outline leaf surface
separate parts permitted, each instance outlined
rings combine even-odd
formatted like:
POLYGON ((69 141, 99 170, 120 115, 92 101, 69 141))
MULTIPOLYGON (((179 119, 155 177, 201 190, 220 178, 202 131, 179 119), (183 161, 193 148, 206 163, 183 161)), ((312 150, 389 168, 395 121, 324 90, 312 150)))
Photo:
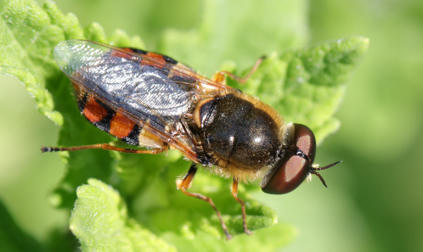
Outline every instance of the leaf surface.
MULTIPOLYGON (((249 228, 255 231, 254 236, 245 236, 242 231, 241 209, 231 196, 229 188, 230 180, 211 175, 205 169, 201 169, 190 190, 210 196, 221 211, 231 233, 237 236, 231 241, 225 241, 214 211, 204 202, 185 196, 176 190, 175 179, 187 171, 189 164, 181 158, 181 154, 173 151, 156 156, 122 154, 96 150, 62 154, 67 165, 67 172, 54 192, 54 202, 59 208, 72 209, 71 228, 85 250, 120 250, 124 249, 181 250, 196 249, 238 251, 255 248, 265 251, 271 251, 287 243, 295 234, 295 230, 287 224, 278 224, 275 213, 249 196, 251 192, 257 190, 257 185, 239 187, 240 197, 246 199, 249 228), (119 190, 119 194, 106 183, 119 190)), ((190 62, 201 71, 210 74, 222 65, 240 75, 263 53, 269 56, 246 84, 241 85, 227 78, 228 85, 233 85, 275 107, 286 120, 307 124, 314 130, 320 142, 339 127, 339 123, 333 116, 345 92, 345 81, 368 46, 367 39, 359 37, 336 41, 305 49, 299 49, 306 42, 306 1, 269 1, 269 3, 236 1, 229 3, 207 0, 203 9, 204 17, 198 28, 187 32, 172 30, 164 34, 159 47, 164 52, 183 61, 190 62), (257 17, 266 12, 276 20, 262 20, 257 17), (247 33, 243 27, 251 27, 247 33)), ((61 41, 69 39, 88 39, 107 43, 118 46, 128 46, 146 49, 140 37, 130 37, 120 29, 108 37, 100 24, 94 23, 83 29, 73 14, 64 15, 50 0, 40 4, 31 0, 2 0, 0 7, 0 73, 14 76, 21 81, 37 103, 38 110, 61 127, 58 145, 67 146, 111 142, 113 138, 98 130, 83 119, 78 110, 69 80, 61 73, 52 57, 54 46, 61 41)))

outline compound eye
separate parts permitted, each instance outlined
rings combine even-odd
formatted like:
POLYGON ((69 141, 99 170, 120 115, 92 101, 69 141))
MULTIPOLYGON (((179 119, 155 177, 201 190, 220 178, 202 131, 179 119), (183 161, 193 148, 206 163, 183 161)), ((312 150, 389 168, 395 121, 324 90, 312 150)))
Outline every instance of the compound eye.
POLYGON ((295 143, 296 147, 300 150, 308 157, 311 166, 312 162, 313 163, 315 155, 316 149, 316 144, 315 137, 313 133, 309 128, 304 125, 298 124, 294 124, 295 128, 295 143))
POLYGON ((308 161, 299 156, 293 155, 287 159, 273 175, 266 185, 262 189, 264 192, 272 194, 280 194, 287 193, 293 190, 304 180, 308 173, 308 161))
POLYGON ((295 134, 294 141, 295 145, 308 159, 308 160, 301 156, 292 153, 282 159, 278 164, 276 170, 272 170, 273 174, 262 188, 264 192, 272 194, 280 194, 287 193, 293 190, 301 184, 309 173, 311 164, 313 163, 315 152, 315 148, 316 144, 314 135, 308 127, 300 124, 295 124, 295 134))

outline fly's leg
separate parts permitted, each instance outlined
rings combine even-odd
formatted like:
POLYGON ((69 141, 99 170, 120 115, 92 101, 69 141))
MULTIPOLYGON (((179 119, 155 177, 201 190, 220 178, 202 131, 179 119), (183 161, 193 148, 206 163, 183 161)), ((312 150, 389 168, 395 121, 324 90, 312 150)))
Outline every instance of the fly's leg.
POLYGON ((109 144, 94 144, 92 145, 73 146, 71 147, 41 147, 41 152, 49 152, 70 151, 84 150, 91 149, 99 149, 116 151, 128 153, 141 154, 157 154, 162 152, 168 149, 168 146, 165 145, 160 148, 148 149, 150 150, 136 149, 124 148, 113 146, 109 144))
POLYGON ((249 235, 250 234, 252 234, 252 232, 248 229, 246 219, 246 210, 244 201, 243 201, 239 198, 238 197, 238 179, 234 177, 233 179, 232 188, 232 194, 236 201, 241 205, 242 213, 243 228, 245 233, 249 235))
POLYGON ((240 77, 235 75, 230 72, 226 71, 220 71, 216 73, 213 77, 213 81, 217 82, 218 83, 224 83, 225 81, 225 77, 228 76, 233 79, 240 83, 245 83, 252 75, 255 72, 266 57, 267 56, 263 56, 259 58, 254 65, 250 70, 244 77, 240 77))
POLYGON ((188 196, 197 198, 206 202, 214 209, 217 215, 224 233, 225 233, 225 235, 228 240, 232 238, 222 218, 222 216, 220 212, 216 207, 214 203, 211 198, 208 197, 198 193, 192 193, 187 191, 194 177, 197 170, 197 169, 194 163, 193 164, 192 163, 188 172, 182 180, 178 183, 177 184, 178 189, 182 191, 184 194, 188 196))

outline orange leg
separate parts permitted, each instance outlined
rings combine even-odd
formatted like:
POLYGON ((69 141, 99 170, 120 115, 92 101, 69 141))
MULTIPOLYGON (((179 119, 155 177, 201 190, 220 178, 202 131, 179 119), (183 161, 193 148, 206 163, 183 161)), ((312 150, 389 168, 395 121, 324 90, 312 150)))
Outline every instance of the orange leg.
POLYGON ((267 56, 263 56, 259 58, 254 65, 250 70, 246 76, 242 77, 237 76, 227 71, 220 71, 216 73, 213 77, 213 80, 218 83, 224 83, 226 75, 240 83, 245 83, 252 75, 255 72, 266 57, 267 56))
POLYGON ((164 148, 159 148, 147 150, 135 149, 123 148, 114 146, 107 144, 94 144, 92 145, 75 146, 69 147, 43 147, 41 148, 41 152, 50 152, 69 151, 73 151, 91 149, 99 149, 116 151, 128 153, 143 154, 155 154, 160 153, 168 149, 167 145, 162 147, 164 148))
POLYGON ((249 235, 253 233, 247 228, 246 215, 246 210, 244 201, 238 198, 238 179, 234 177, 233 179, 232 190, 232 194, 236 201, 237 201, 240 203, 242 211, 242 215, 243 227, 245 233, 249 235))
POLYGON ((197 169, 194 163, 190 166, 190 168, 188 172, 183 179, 177 186, 184 194, 188 196, 197 198, 206 202, 210 204, 213 209, 214 209, 217 215, 224 233, 225 233, 225 235, 228 240, 232 238, 223 220, 222 216, 220 212, 216 207, 214 203, 211 198, 208 197, 198 193, 192 193, 187 191, 194 177, 197 170, 197 169))

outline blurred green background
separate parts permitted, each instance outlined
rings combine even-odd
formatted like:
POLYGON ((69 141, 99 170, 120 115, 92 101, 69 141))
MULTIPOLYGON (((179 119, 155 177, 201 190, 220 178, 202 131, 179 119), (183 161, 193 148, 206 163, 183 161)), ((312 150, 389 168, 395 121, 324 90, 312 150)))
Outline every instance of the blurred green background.
MULTIPOLYGON (((421 82, 423 66, 423 1, 399 1, 389 0, 369 1, 359 0, 353 1, 315 0, 303 1, 305 9, 303 39, 297 47, 317 44, 324 41, 359 35, 370 38, 370 48, 363 61, 349 81, 345 99, 337 115, 342 124, 339 131, 325 140, 318 150, 317 161, 324 165, 342 158, 345 163, 323 174, 330 188, 324 189, 316 179, 300 187, 294 192, 277 198, 261 193, 256 194, 257 198, 277 210, 280 222, 292 224, 298 231, 297 238, 283 250, 288 251, 423 251, 423 201, 421 179, 423 172, 421 163, 423 119, 423 86, 421 82)), ((14 78, 0 75, 2 87, 0 94, 0 113, 2 117, 0 128, 0 154, 0 197, 4 204, 0 210, 11 214, 16 223, 1 223, 22 229, 4 229, 0 232, 9 232, 34 237, 34 244, 52 239, 51 232, 66 231, 67 214, 50 206, 49 193, 63 176, 64 166, 58 155, 41 155, 38 148, 42 145, 55 145, 58 130, 55 125, 36 111, 35 103, 22 86, 14 78)), ((57 3, 62 12, 75 12, 83 26, 97 20, 109 34, 118 27, 130 33, 139 35, 146 43, 148 50, 160 48, 159 38, 162 32, 170 28, 189 30, 197 27, 201 17, 203 1, 137 1, 133 0, 109 1, 62 0, 57 3)), ((259 55, 245 55, 246 62, 235 62, 248 67, 259 55)), ((265 19, 271 17, 253 17, 265 19)))

